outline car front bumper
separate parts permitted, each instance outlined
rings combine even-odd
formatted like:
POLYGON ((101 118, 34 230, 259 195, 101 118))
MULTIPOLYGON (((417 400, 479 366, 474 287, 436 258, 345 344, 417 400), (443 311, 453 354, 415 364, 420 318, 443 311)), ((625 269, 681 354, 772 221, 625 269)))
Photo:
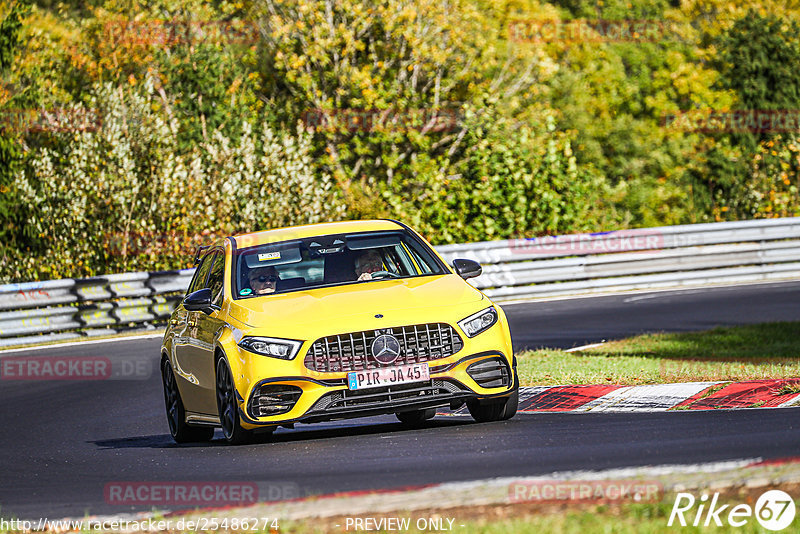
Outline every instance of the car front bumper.
POLYGON ((348 389, 346 378, 318 379, 305 376, 267 378, 259 381, 249 390, 247 398, 240 398, 240 416, 244 427, 251 428, 354 418, 431 408, 446 407, 456 408, 470 399, 487 399, 511 395, 517 385, 515 362, 502 352, 494 350, 464 356, 456 355, 445 360, 430 363, 430 380, 425 381, 355 390, 348 389), (281 386, 300 389, 300 394, 289 410, 281 414, 260 416, 256 413, 260 405, 253 401, 258 398, 262 386, 281 386))

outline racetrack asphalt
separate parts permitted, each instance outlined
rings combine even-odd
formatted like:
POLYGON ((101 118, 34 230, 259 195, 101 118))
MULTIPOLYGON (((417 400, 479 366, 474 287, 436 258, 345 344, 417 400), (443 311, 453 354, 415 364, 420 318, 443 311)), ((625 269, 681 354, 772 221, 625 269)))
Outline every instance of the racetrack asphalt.
MULTIPOLYGON (((140 363, 135 379, 84 381, 0 381, 3 427, 0 443, 3 458, 0 482, 0 516, 30 518, 108 514, 150 509, 152 505, 124 506, 109 502, 105 489, 118 482, 223 481, 249 481, 263 488, 283 488, 283 498, 344 491, 369 490, 496 477, 530 476, 562 471, 668 464, 687 464, 755 457, 774 458, 797 455, 800 445, 800 409, 643 413, 524 413, 504 423, 475 424, 466 418, 438 417, 423 429, 406 429, 390 416, 279 429, 270 442, 238 447, 225 446, 219 438, 207 445, 176 446, 167 431, 158 366, 159 339, 121 339, 106 343, 0 354, 0 358, 14 357, 94 356, 140 363)), ((516 348, 556 347, 565 348, 646 332, 700 330, 716 326, 800 319, 800 282, 633 294, 505 305, 516 348)))

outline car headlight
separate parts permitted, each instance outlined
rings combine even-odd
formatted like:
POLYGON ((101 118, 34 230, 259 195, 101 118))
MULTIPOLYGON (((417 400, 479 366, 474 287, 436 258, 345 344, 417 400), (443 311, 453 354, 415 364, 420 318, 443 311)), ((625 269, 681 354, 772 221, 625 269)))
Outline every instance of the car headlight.
POLYGON ((497 322, 498 318, 498 314, 494 307, 489 307, 466 318, 457 323, 467 336, 471 338, 485 331, 497 322))
POLYGON ((302 341, 263 337, 244 337, 238 344, 239 347, 250 352, 261 355, 286 360, 291 360, 296 356, 302 345, 302 341))

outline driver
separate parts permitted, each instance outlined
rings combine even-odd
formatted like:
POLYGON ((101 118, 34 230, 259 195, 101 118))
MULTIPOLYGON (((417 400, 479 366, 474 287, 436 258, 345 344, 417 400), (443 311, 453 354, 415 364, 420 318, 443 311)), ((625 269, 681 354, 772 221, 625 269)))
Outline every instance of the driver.
POLYGON ((355 258, 355 271, 358 281, 372 280, 372 273, 373 273, 383 270, 383 262, 380 254, 375 250, 368 250, 355 258))
POLYGON ((256 268, 250 271, 248 276, 250 286, 255 294, 262 295, 275 292, 277 281, 280 279, 275 268, 270 266, 256 268))

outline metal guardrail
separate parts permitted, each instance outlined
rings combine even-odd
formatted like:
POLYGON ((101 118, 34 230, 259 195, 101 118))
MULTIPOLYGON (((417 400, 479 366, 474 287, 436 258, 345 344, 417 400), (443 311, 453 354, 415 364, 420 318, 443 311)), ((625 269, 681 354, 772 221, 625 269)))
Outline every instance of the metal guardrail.
POLYGON ((436 249, 449 262, 459 256, 479 260, 484 266, 482 275, 473 284, 498 301, 567 295, 691 286, 721 283, 752 282, 777 279, 800 278, 800 217, 749 221, 701 224, 596 233, 452 245, 436 249))
MULTIPOLYGON (((492 298, 501 301, 568 295, 782 279, 800 279, 800 217, 750 221, 703 224, 462 244, 437 247, 438 252, 449 262, 458 257, 475 259, 483 263, 483 275, 470 281, 492 298)), ((0 286, 0 346, 4 346, 111 333, 116 329, 157 322, 167 318, 190 282, 193 268, 177 271, 120 274, 94 278, 57 280, 0 286)))
POLYGON ((66 339, 88 335, 106 335, 131 326, 150 324, 167 318, 187 288, 194 270, 186 270, 146 273, 128 273, 82 279, 69 279, 6 285, 0 286, 0 346, 13 345, 66 339))

